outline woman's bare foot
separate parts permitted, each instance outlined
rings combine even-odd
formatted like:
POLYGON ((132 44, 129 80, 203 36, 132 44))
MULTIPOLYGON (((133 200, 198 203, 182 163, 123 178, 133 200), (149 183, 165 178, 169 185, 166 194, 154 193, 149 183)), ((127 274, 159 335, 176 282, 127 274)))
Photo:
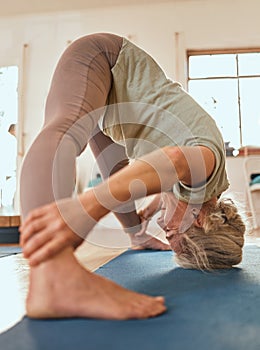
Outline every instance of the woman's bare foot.
POLYGON ((151 297, 146 295, 135 293, 120 286, 111 281, 90 272, 80 265, 76 259, 71 249, 67 249, 60 254, 36 267, 32 267, 30 278, 30 286, 27 301, 27 315, 32 318, 52 318, 83 317, 105 319, 130 319, 135 318, 140 319, 153 317, 165 312, 164 298, 160 297, 151 297))
POLYGON ((150 220, 144 219, 141 222, 141 229, 139 232, 132 234, 134 233, 129 233, 129 237, 131 242, 131 248, 134 250, 142 250, 146 249, 151 250, 160 250, 164 251, 167 250, 171 250, 171 249, 170 245, 164 242, 161 238, 157 237, 155 237, 151 234, 147 232, 147 228, 150 220))
POLYGON ((154 237, 149 234, 145 233, 141 235, 132 235, 132 236, 129 234, 131 242, 131 248, 134 250, 159 250, 166 251, 171 250, 171 249, 170 245, 164 242, 158 237, 154 237))

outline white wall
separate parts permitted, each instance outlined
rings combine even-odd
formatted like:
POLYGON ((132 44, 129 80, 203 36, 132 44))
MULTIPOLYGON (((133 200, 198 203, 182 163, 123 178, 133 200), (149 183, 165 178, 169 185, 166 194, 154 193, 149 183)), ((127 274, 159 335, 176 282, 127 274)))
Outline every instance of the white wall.
POLYGON ((185 85, 186 81, 185 68, 185 49, 201 49, 241 47, 260 47, 260 28, 259 24, 260 0, 188 0, 170 3, 164 3, 149 5, 141 5, 94 9, 76 12, 4 18, 0 19, 0 65, 14 63, 21 65, 23 44, 28 44, 25 69, 23 97, 24 121, 24 135, 25 149, 28 148, 42 124, 44 105, 52 73, 59 56, 67 45, 67 41, 92 32, 111 32, 123 35, 132 35, 136 43, 145 49, 158 61, 169 77, 176 78, 185 85), (179 42, 176 46, 175 32, 179 32, 179 42))

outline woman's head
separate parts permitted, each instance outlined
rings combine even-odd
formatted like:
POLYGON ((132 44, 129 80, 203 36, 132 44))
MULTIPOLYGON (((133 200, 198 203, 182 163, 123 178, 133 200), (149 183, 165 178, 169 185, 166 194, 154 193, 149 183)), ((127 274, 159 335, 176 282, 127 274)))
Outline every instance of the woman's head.
POLYGON ((176 260, 179 265, 185 268, 205 269, 207 270, 229 268, 240 263, 242 259, 242 249, 244 242, 244 235, 246 228, 244 223, 238 212, 237 208, 231 200, 227 199, 223 199, 216 202, 218 203, 209 202, 204 204, 201 209, 202 219, 199 225, 197 217, 194 223, 183 233, 177 234, 175 244, 172 237, 172 245, 176 245, 178 249, 174 249, 176 253, 176 260))

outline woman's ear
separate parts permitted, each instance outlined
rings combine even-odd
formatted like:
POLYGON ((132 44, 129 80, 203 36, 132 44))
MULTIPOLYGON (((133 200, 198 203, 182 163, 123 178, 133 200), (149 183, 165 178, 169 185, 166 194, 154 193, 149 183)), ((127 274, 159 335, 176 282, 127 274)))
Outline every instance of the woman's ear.
POLYGON ((195 219, 194 224, 194 226, 198 228, 202 228, 203 226, 203 220, 201 220, 200 215, 195 219))
POLYGON ((204 215, 203 215, 202 211, 201 211, 197 209, 194 208, 193 207, 192 212, 194 219, 195 219, 193 223, 195 227, 200 228, 202 228, 204 219, 204 215))

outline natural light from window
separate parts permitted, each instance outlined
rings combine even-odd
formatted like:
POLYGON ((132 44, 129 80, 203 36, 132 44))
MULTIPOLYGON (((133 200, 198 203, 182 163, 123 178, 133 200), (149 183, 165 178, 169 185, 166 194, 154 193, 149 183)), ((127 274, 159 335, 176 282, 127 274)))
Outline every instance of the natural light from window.
POLYGON ((201 54, 197 53, 194 55, 190 54, 188 62, 189 77, 188 78, 188 89, 190 93, 213 117, 222 132, 225 142, 230 142, 230 145, 236 149, 242 146, 260 146, 260 107, 259 103, 260 79, 260 52, 250 52, 248 53, 233 53, 201 54))
POLYGON ((3 208, 7 210, 13 208, 15 191, 16 191, 16 169, 17 147, 17 143, 15 131, 17 122, 18 108, 18 97, 17 93, 18 83, 18 66, 8 66, 6 67, 0 67, 0 205, 1 213, 3 208))

